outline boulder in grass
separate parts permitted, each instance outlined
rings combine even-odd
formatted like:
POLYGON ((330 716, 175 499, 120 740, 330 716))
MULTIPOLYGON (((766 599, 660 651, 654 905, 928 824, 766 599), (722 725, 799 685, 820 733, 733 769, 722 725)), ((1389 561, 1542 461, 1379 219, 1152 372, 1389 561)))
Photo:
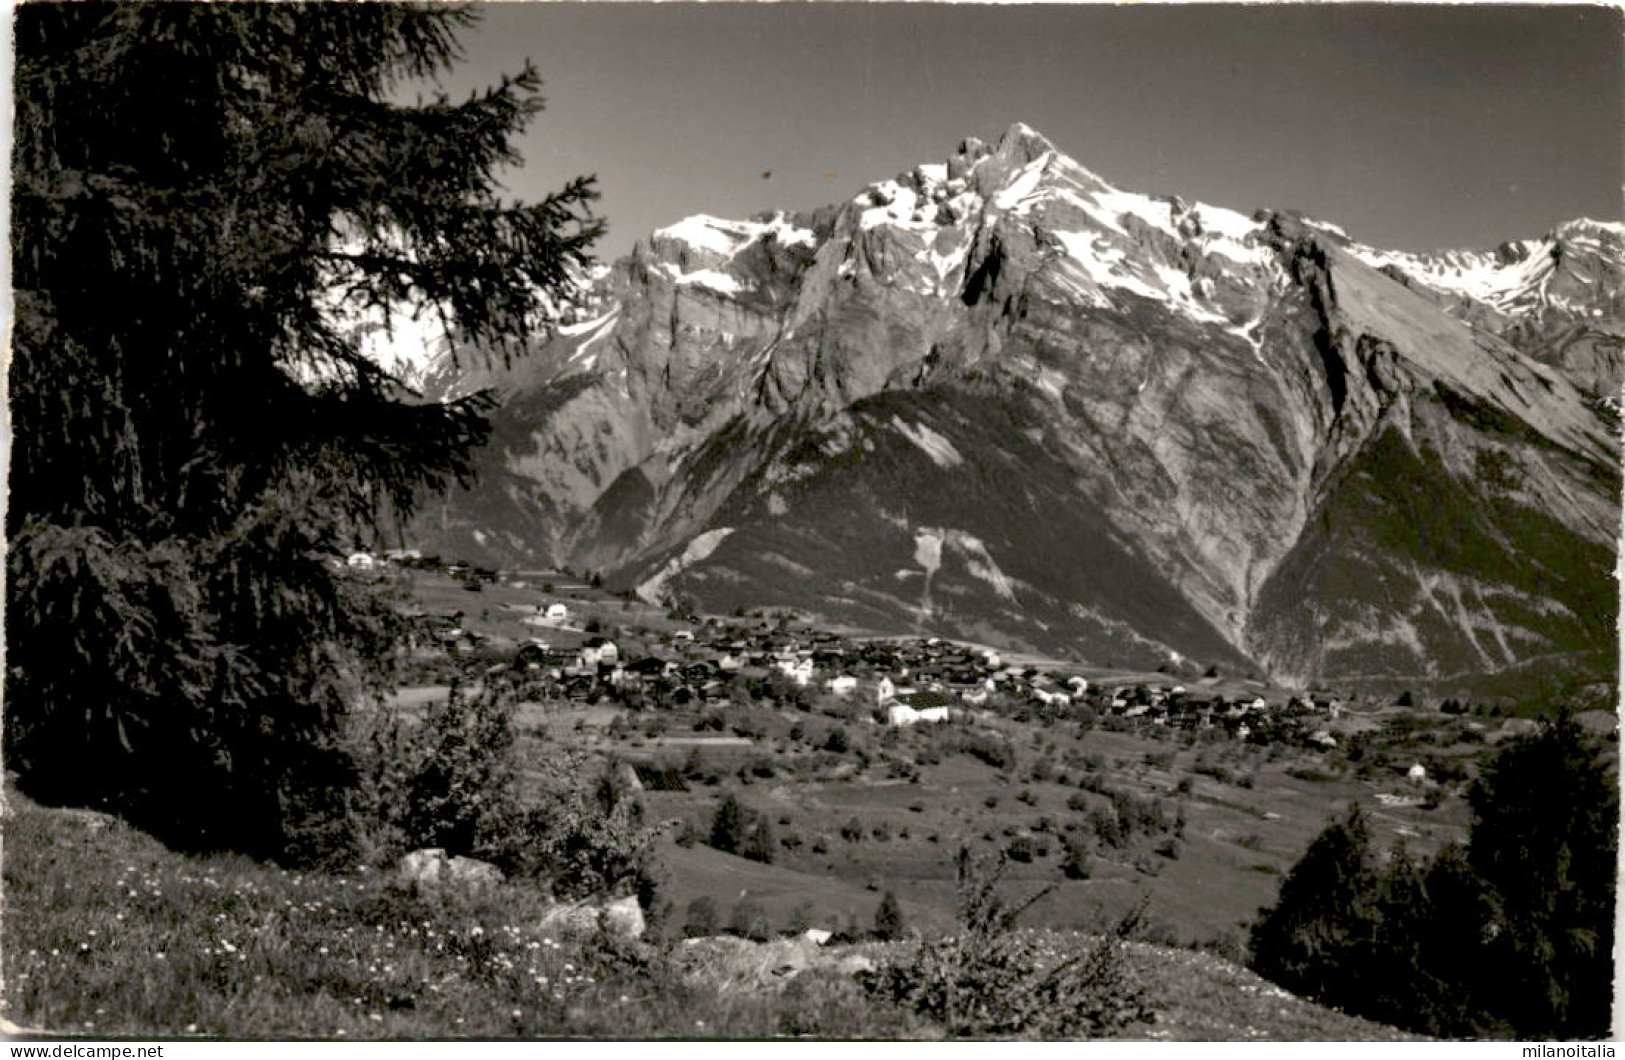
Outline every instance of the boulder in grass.
POLYGON ((844 974, 853 975, 863 972, 872 972, 877 968, 873 959, 865 955, 859 954, 849 954, 836 961, 833 966, 838 971, 844 974))
POLYGON ((636 896, 602 902, 588 901, 553 905, 544 912, 538 926, 562 931, 589 932, 602 928, 614 934, 627 938, 640 938, 646 927, 644 916, 636 896))
POLYGON ((805 936, 758 943, 731 936, 687 939, 679 948, 679 962, 686 975, 733 988, 755 989, 770 988, 809 973, 832 973, 850 975, 875 970, 876 964, 872 958, 840 948, 828 950, 805 936))
POLYGON ((642 936, 646 927, 645 917, 638 900, 634 895, 604 903, 601 914, 602 922, 607 929, 616 934, 629 938, 638 938, 642 936))
POLYGON ((472 888, 490 886, 500 882, 504 876, 497 867, 487 862, 463 856, 448 856, 444 848, 425 848, 406 854, 400 860, 397 867, 402 879, 425 885, 452 885, 472 888))
POLYGON ((462 856, 450 857, 445 866, 444 875, 447 881, 471 887, 482 887, 491 886, 501 882, 503 878, 501 870, 491 863, 476 859, 462 856))
POLYGON ((423 884, 438 884, 443 878, 448 860, 446 852, 443 848, 426 848, 413 851, 401 857, 397 865, 398 872, 404 880, 423 884))

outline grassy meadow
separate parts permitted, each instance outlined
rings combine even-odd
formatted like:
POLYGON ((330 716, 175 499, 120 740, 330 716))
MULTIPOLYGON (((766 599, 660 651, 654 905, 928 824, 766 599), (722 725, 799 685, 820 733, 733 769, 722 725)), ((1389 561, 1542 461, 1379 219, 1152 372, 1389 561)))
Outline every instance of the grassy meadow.
MULTIPOLYGON (((429 893, 382 876, 294 873, 234 856, 184 856, 104 814, 45 809, 12 794, 5 823, 4 1017, 24 1035, 146 1039, 698 1038, 938 1038, 943 1030, 926 1019, 866 996, 850 976, 815 970, 787 979, 733 975, 714 961, 696 968, 680 943, 627 942, 537 928, 542 898, 519 883, 480 892, 429 893)), ((1309 1004, 1212 955, 1136 942, 1128 949, 1130 971, 1144 986, 1156 1018, 1122 1032, 1137 1039, 1390 1040, 1403 1034, 1309 1004)), ((1044 932, 1045 953, 1063 954, 1088 940, 1069 932, 1044 932)), ((906 944, 853 947, 879 959, 906 944)), ((717 854, 747 870, 753 864, 717 854)))

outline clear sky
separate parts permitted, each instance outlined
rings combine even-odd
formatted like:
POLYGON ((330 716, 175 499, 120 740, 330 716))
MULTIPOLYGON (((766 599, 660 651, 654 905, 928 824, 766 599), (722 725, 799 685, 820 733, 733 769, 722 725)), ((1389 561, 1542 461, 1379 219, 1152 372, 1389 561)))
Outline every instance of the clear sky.
POLYGON ((444 84, 458 93, 533 59, 545 80, 546 107, 521 144, 526 164, 503 178, 514 196, 533 200, 575 174, 597 174, 610 230, 599 257, 617 257, 651 229, 700 211, 734 218, 773 208, 806 209, 852 197, 866 184, 948 155, 966 135, 992 140, 1013 121, 1025 121, 1086 167, 1125 189, 1210 202, 1247 212, 1261 206, 1299 209, 1346 227, 1360 241, 1393 248, 1487 247, 1511 238, 1537 236, 1578 215, 1617 220, 1621 213, 1625 52, 1620 12, 1604 7, 1345 5, 962 5, 956 4, 523 2, 482 5, 483 22, 464 36, 468 60, 444 84))

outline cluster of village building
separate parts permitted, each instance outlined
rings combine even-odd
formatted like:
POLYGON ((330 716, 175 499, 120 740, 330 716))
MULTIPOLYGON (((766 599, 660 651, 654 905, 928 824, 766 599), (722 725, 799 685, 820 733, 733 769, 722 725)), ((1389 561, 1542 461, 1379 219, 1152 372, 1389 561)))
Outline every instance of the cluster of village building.
MULTIPOLYGON (((675 631, 629 638, 626 646, 610 636, 580 633, 570 605, 557 601, 526 607, 520 620, 534 635, 507 652, 461 626, 456 616, 425 616, 428 646, 455 655, 507 656, 494 664, 530 684, 538 694, 584 703, 610 699, 656 707, 725 707, 743 698, 795 696, 850 704, 853 714, 896 726, 946 722, 988 711, 1024 711, 1035 716, 1116 718, 1132 724, 1222 731, 1239 740, 1272 740, 1286 733, 1328 747, 1337 739, 1315 722, 1338 719, 1343 704, 1331 693, 1314 692, 1270 701, 1256 692, 1223 694, 1200 683, 1190 687, 1174 678, 1134 684, 1092 680, 1080 673, 1012 664, 995 651, 931 637, 850 639, 831 632, 794 629, 784 622, 695 619, 675 631)), ((379 564, 418 561, 416 553, 378 557, 379 564)), ((370 569, 369 557, 350 557, 349 566, 370 569)))
MULTIPOLYGON (((897 726, 949 721, 987 710, 1024 710, 1037 716, 1076 717, 1090 711, 1097 717, 1117 717, 1145 724, 1223 730, 1246 741, 1286 714, 1337 718, 1341 704, 1333 697, 1321 694, 1270 703, 1260 694, 1225 695, 1174 681, 1128 685, 1093 682, 1081 674, 1011 664, 994 651, 935 638, 853 640, 832 633, 733 623, 711 619, 662 635, 635 655, 611 637, 593 635, 574 647, 553 646, 543 635, 519 646, 506 665, 547 695, 584 703, 606 698, 673 706, 728 706, 749 689, 754 695, 815 697, 852 704, 853 713, 897 726)), ((536 624, 563 624, 569 614, 563 604, 537 611, 536 624)), ((1319 743, 1334 739, 1316 732, 1319 743)))

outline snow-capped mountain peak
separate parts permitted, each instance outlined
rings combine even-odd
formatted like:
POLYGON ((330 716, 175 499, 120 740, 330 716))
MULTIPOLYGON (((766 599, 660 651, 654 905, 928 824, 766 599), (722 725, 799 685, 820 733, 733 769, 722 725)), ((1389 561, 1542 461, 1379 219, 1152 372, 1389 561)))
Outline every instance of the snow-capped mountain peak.
POLYGON ((1491 250, 1450 250, 1431 252, 1390 251, 1352 243, 1349 249, 1368 264, 1493 319, 1553 316, 1589 322, 1619 316, 1625 296, 1620 284, 1625 270, 1625 224, 1581 218, 1563 224, 1541 238, 1508 241, 1491 250))

